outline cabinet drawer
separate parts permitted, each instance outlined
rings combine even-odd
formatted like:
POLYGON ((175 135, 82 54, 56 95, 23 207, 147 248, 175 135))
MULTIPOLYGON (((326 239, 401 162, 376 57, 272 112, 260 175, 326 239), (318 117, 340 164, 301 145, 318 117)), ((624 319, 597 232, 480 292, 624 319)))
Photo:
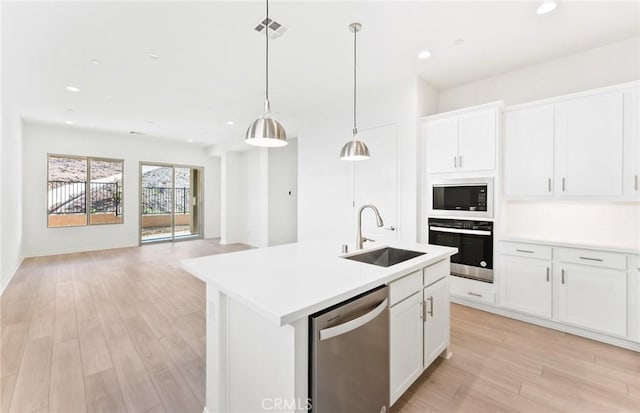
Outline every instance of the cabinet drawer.
POLYGON ((502 249, 502 253, 505 254, 525 257, 552 260, 552 247, 543 245, 529 244, 524 243, 508 242, 501 242, 502 249))
POLYGON ((404 277, 390 283, 389 286, 389 305, 391 306, 401 301, 416 292, 422 290, 422 270, 418 270, 404 277))
POLYGON ((434 264, 424 269, 424 286, 428 286, 450 274, 450 262, 447 258, 434 264))
POLYGON ((626 256, 622 254, 584 249, 558 248, 558 260, 564 262, 595 266, 626 270, 626 256))
POLYGON ((493 284, 486 283, 459 277, 455 276, 450 276, 450 292, 452 295, 471 300, 483 302, 491 304, 495 304, 495 293, 493 284))

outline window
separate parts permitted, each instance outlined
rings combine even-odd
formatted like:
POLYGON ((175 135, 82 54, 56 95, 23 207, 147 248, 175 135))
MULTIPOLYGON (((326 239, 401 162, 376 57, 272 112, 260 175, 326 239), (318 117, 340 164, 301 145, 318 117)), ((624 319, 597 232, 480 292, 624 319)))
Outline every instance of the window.
POLYGON ((79 226, 91 224, 114 224, 123 222, 123 171, 124 161, 120 160, 62 155, 48 155, 48 187, 47 201, 48 227, 60 227, 79 226))

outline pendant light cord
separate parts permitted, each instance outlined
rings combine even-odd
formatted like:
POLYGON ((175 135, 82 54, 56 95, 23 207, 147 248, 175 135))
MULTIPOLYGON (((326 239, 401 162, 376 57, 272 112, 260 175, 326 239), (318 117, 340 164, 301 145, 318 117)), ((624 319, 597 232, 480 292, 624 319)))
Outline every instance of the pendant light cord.
POLYGON ((354 83, 354 104, 353 111, 354 117, 353 134, 353 138, 355 141, 357 135, 356 116, 356 99, 357 99, 356 95, 357 87, 356 68, 357 62, 356 58, 357 54, 357 40, 356 42, 358 28, 354 26, 354 83))
POLYGON ((266 50, 265 65, 266 69, 265 94, 267 103, 269 99, 269 40, 268 36, 269 22, 270 24, 269 17, 269 2, 270 1, 266 0, 266 13, 265 28, 266 50))

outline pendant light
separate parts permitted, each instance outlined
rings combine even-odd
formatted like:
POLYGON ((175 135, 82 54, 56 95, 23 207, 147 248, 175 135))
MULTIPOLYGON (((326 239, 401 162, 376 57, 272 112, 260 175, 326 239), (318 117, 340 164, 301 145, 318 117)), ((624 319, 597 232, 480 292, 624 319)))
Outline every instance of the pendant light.
POLYGON ((357 34, 361 29, 362 27, 360 23, 351 23, 348 29, 354 33, 354 83, 353 106, 353 123, 352 140, 344 145, 340 153, 340 160, 356 161, 370 159, 369 150, 365 143, 357 139, 356 112, 356 96, 357 86, 356 71, 357 55, 356 44, 357 34))
POLYGON ((265 147, 279 147, 287 145, 287 141, 286 132, 282 124, 271 116, 269 97, 269 36, 268 32, 270 23, 269 14, 269 2, 266 0, 266 15, 264 31, 265 32, 266 48, 265 71, 266 72, 264 113, 259 118, 252 122, 247 130, 245 138, 246 143, 251 145, 265 147))

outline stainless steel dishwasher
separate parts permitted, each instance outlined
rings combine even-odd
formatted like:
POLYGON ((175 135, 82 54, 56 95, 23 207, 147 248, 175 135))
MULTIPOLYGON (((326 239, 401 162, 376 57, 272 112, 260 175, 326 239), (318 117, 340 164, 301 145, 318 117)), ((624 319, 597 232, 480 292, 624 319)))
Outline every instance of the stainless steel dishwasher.
POLYGON ((313 413, 386 413, 389 405, 389 330, 388 286, 382 286, 310 316, 310 354, 309 389, 313 413))

